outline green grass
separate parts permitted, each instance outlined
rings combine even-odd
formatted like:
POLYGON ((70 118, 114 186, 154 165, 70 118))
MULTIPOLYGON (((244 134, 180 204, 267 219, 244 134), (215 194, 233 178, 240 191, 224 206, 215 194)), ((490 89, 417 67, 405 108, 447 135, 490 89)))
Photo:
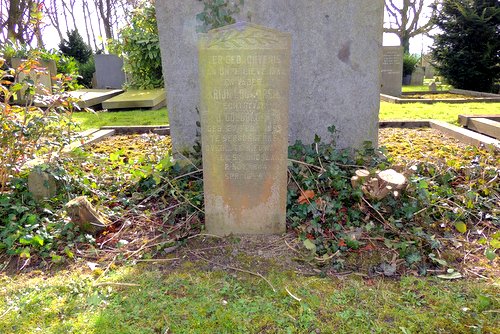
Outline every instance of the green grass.
MULTIPOLYGON (((402 92, 428 92, 429 90, 429 85, 430 81, 428 84, 426 84, 419 86, 402 86, 402 92)), ((453 89, 452 88, 452 86, 448 85, 438 85, 437 88, 438 91, 447 90, 453 89)))
POLYGON ((197 269, 204 263, 187 263, 179 270, 161 270, 159 266, 122 267, 106 275, 100 282, 114 282, 119 284, 97 285, 91 273, 73 272, 60 272, 52 276, 21 275, 13 277, 0 276, 0 333, 16 333, 200 333, 315 333, 315 329, 323 333, 498 333, 500 323, 498 317, 500 288, 496 285, 477 281, 445 281, 407 277, 397 280, 374 279, 365 281, 354 275, 342 278, 303 277, 291 272, 286 273, 271 271, 266 276, 276 288, 275 293, 264 280, 247 274, 218 271, 204 271, 197 269), (295 300, 285 289, 302 300, 295 300), (125 286, 128 282, 137 286, 125 286))
MULTIPOLYGON (((426 104, 419 103, 405 104, 394 104, 386 102, 381 102, 380 115, 380 120, 407 119, 435 119, 457 124, 458 114, 500 114, 500 103, 475 103, 453 104, 446 103, 426 104)), ((75 113, 73 117, 76 121, 80 123, 82 130, 109 125, 163 125, 169 123, 167 108, 163 108, 158 110, 139 110, 114 112, 86 113, 75 113)))
POLYGON ((168 112, 166 108, 162 108, 158 110, 139 110, 95 113, 85 112, 74 113, 73 116, 74 120, 80 123, 81 129, 84 130, 91 128, 100 128, 101 126, 116 125, 162 125, 169 124, 168 112))
POLYGON ((421 103, 401 104, 396 104, 385 102, 381 102, 379 120, 412 119, 433 119, 445 121, 451 123, 458 123, 458 114, 500 114, 500 103, 475 103, 453 104, 447 103, 425 104, 421 103))

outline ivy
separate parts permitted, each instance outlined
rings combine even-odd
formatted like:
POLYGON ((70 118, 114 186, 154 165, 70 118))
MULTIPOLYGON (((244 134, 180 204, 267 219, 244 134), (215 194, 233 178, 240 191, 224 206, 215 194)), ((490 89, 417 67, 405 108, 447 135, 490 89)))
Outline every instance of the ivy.
POLYGON ((204 0, 204 10, 196 16, 197 20, 202 23, 197 28, 197 32, 201 32, 205 33, 212 29, 218 28, 235 23, 234 15, 240 13, 240 7, 244 5, 244 0, 233 1, 221 0, 204 0))

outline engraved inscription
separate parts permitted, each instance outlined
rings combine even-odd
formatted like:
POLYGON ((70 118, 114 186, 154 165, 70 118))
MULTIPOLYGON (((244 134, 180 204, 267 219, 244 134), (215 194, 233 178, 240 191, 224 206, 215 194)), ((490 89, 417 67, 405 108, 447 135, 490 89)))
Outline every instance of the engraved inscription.
POLYGON ((266 233, 262 224, 270 226, 268 233, 284 230, 286 191, 286 166, 288 123, 288 102, 290 54, 290 35, 249 24, 231 26, 210 32, 200 43, 199 56, 201 87, 201 116, 206 219, 207 229, 215 233, 235 232, 244 233, 266 233))

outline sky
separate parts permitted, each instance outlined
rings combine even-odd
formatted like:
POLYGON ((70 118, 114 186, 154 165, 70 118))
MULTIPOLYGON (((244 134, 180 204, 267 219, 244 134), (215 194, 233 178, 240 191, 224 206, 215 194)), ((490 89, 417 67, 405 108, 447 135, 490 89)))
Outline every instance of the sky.
MULTIPOLYGON (((420 54, 429 52, 429 48, 432 44, 432 39, 424 35, 420 35, 410 40, 410 53, 420 54)), ((55 29, 49 25, 43 30, 44 40, 47 49, 54 48, 58 48, 59 38, 55 29)), ((399 45, 399 39, 396 35, 384 33, 383 38, 383 46, 395 46, 399 45)), ((80 11, 75 11, 75 14, 77 22, 83 22, 83 16, 80 11)), ((425 0, 426 4, 428 4, 433 0, 425 0)), ((384 20, 386 22, 388 21, 386 12, 384 20)), ((86 41, 85 33, 82 31, 81 33, 86 41)), ((429 11, 423 13, 423 15, 428 15, 429 11)), ((397 4, 399 0, 394 0, 397 4)), ((95 9, 91 8, 91 12, 95 9)), ((89 2, 90 5, 93 2, 89 2)))

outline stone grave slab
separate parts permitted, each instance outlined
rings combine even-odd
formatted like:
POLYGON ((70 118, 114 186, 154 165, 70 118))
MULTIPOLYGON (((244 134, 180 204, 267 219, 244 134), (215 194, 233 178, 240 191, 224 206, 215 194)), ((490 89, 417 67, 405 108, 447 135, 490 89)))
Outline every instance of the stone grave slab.
MULTIPOLYGON (((316 134, 325 140, 331 139, 328 126, 335 125, 338 132, 337 148, 361 147, 365 141, 370 141, 376 146, 378 138, 378 115, 380 103, 380 69, 382 53, 382 36, 384 0, 324 0, 320 1, 300 0, 254 0, 245 2, 235 20, 246 21, 291 33, 293 41, 292 50, 290 96, 289 144, 301 139, 304 143, 312 143, 316 134)), ((196 140, 196 123, 199 119, 199 86, 197 60, 197 47, 198 35, 196 29, 200 24, 196 19, 197 14, 203 12, 203 1, 185 1, 155 0, 162 59, 162 67, 167 89, 169 114, 174 150, 180 151, 191 148, 196 140)))
POLYGON ((217 235, 240 234, 271 234, 285 232, 287 181, 288 118, 291 38, 289 34, 247 23, 240 23, 211 31, 199 41, 199 67, 201 94, 201 117, 206 227, 208 232, 217 235))
POLYGON ((381 73, 382 77, 381 84, 381 93, 393 96, 400 97, 402 90, 402 83, 403 61, 403 47, 399 46, 384 46, 383 49, 382 66, 381 73))
MULTIPOLYGON (((41 69, 40 74, 37 80, 36 94, 45 95, 52 94, 52 87, 56 80, 52 78, 57 75, 57 70, 55 62, 52 60, 39 60, 39 66, 41 69)), ((12 58, 11 63, 12 67, 16 69, 20 67, 26 60, 19 58, 12 58)), ((33 71, 29 74, 19 73, 18 82, 22 82, 28 75, 33 77, 35 75, 35 71, 33 71)), ((25 95, 22 90, 20 93, 20 97, 15 100, 16 102, 20 103, 24 102, 21 96, 25 95)))
POLYGON ((101 89, 121 89, 126 81, 126 77, 123 68, 123 59, 115 55, 105 54, 98 54, 94 55, 95 67, 95 84, 94 88, 101 89))
POLYGON ((111 98, 101 103, 104 109, 121 109, 140 108, 157 109, 165 106, 166 100, 165 89, 152 89, 150 90, 129 90, 117 96, 111 98))
POLYGON ((85 108, 94 106, 100 104, 105 101, 109 99, 122 93, 124 91, 120 89, 109 90, 111 89, 78 89, 80 90, 73 91, 69 93, 71 96, 82 100, 77 103, 81 108, 85 108))

